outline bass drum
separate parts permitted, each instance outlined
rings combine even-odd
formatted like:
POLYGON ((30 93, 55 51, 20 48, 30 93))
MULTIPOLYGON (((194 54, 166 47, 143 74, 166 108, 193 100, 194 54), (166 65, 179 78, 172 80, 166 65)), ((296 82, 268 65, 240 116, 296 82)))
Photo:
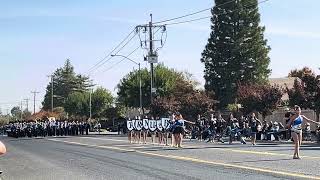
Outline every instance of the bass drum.
POLYGON ((157 120, 157 128, 161 133, 163 131, 163 127, 162 120, 157 120))
POLYGON ((128 131, 132 131, 134 128, 133 122, 130 120, 128 120, 127 123, 127 127, 128 131))
POLYGON ((141 120, 136 120, 135 123, 135 130, 140 131, 142 130, 143 125, 143 121, 141 120))
POLYGON ((149 130, 153 132, 154 131, 157 129, 157 121, 155 120, 149 120, 149 125, 148 123, 149 127, 149 130))

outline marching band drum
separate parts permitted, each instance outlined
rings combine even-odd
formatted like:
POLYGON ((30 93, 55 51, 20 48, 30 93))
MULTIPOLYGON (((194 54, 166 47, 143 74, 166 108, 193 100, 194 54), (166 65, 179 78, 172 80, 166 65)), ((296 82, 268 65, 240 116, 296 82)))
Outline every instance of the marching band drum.
POLYGON ((146 118, 142 119, 139 117, 135 117, 137 118, 130 120, 129 118, 127 121, 127 128, 129 132, 128 135, 128 139, 131 144, 132 142, 133 141, 139 143, 142 136, 142 140, 145 145, 146 141, 146 138, 149 132, 150 134, 151 132, 152 142, 156 141, 155 140, 155 134, 158 133, 158 136, 162 138, 158 140, 160 143, 164 141, 165 141, 167 145, 167 137, 170 131, 171 126, 170 119, 171 118, 162 118, 157 120, 153 119, 148 119, 146 118))

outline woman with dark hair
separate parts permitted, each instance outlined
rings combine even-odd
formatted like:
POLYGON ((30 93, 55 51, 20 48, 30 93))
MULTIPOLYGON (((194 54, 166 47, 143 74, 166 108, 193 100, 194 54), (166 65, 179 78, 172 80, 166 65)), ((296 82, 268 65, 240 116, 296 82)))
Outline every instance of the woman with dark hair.
POLYGON ((304 120, 317 124, 320 124, 320 123, 314 121, 301 114, 301 109, 298 105, 294 106, 294 114, 290 116, 290 120, 287 125, 289 127, 291 127, 291 135, 293 138, 295 147, 294 152, 293 159, 300 159, 299 152, 300 154, 300 148, 302 140, 302 125, 304 120))
POLYGON ((181 114, 180 113, 176 113, 175 118, 173 133, 174 137, 174 144, 175 142, 174 146, 180 148, 182 148, 182 143, 183 135, 185 131, 185 122, 193 124, 195 123, 188 121, 184 120, 181 114))
POLYGON ((291 140, 291 126, 288 126, 289 120, 290 122, 290 117, 295 114, 292 112, 286 112, 284 117, 284 121, 287 126, 286 128, 285 135, 285 139, 287 140, 291 140))
POLYGON ((251 130, 251 142, 253 146, 256 145, 256 136, 258 132, 260 129, 258 128, 259 124, 261 127, 261 123, 260 120, 256 118, 255 113, 252 113, 252 115, 249 121, 249 125, 251 130))

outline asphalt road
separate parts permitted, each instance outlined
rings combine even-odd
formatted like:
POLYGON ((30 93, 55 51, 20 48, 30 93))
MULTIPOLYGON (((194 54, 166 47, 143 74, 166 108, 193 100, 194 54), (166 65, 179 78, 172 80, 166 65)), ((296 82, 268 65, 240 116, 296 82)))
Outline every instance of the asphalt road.
POLYGON ((4 172, 2 176, 3 180, 33 180, 54 179, 78 180, 103 179, 130 180, 171 179, 175 180, 190 179, 255 179, 320 179, 320 145, 304 145, 302 149, 302 160, 292 160, 292 144, 277 144, 273 143, 261 144, 255 146, 236 144, 231 145, 225 144, 208 144, 203 142, 193 141, 186 141, 183 149, 178 149, 155 145, 128 144, 124 137, 110 136, 91 136, 89 137, 47 138, 43 139, 14 139, 6 137, 0 137, 0 138, 7 146, 8 153, 4 156, 0 158, 0 169, 4 172))

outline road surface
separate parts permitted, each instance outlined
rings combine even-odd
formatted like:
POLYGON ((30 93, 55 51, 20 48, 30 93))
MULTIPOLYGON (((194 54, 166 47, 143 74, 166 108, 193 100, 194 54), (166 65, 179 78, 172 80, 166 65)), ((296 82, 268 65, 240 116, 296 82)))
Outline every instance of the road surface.
POLYGON ((16 139, 5 137, 0 138, 7 145, 8 153, 0 159, 0 169, 4 172, 2 176, 3 180, 41 180, 45 179, 88 180, 93 179, 128 180, 173 179, 171 180, 231 179, 320 179, 320 145, 304 145, 302 149, 302 160, 292 160, 292 144, 283 144, 271 143, 259 144, 256 146, 236 144, 231 145, 225 144, 216 144, 194 141, 185 141, 184 149, 179 149, 149 144, 145 145, 137 144, 128 144, 125 137, 109 136, 90 136, 86 137, 69 137, 33 139, 28 138, 16 139))

